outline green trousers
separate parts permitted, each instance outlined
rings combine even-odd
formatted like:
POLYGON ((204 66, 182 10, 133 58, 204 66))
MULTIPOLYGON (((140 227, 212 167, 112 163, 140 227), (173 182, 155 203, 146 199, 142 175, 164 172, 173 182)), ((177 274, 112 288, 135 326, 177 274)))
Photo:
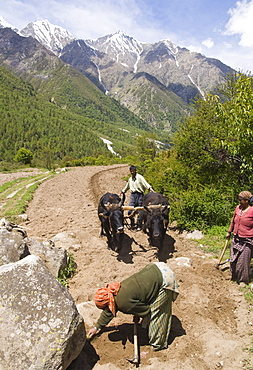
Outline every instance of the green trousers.
POLYGON ((150 321, 148 329, 149 343, 155 350, 159 350, 164 349, 168 347, 168 340, 171 326, 172 312, 172 300, 173 292, 168 289, 161 289, 158 294, 156 299, 150 306, 151 308, 150 321))

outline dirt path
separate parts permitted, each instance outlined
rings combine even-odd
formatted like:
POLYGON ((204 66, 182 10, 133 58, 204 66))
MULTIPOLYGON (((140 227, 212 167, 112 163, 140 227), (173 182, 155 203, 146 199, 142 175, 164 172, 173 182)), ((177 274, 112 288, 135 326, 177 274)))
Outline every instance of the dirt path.
MULTIPOLYGON (((179 284, 180 294, 173 307, 173 318, 169 349, 153 353, 147 344, 145 332, 139 328, 141 359, 140 369, 178 370, 212 370, 221 368, 227 370, 250 369, 253 365, 250 353, 246 349, 252 346, 253 312, 245 301, 242 293, 237 285, 229 280, 225 273, 215 269, 215 260, 209 255, 205 254, 192 242, 181 237, 172 230, 168 230, 162 255, 158 256, 156 250, 148 247, 147 236, 141 232, 126 231, 123 248, 120 254, 108 250, 104 239, 99 238, 100 227, 96 208, 99 197, 107 191, 119 193, 124 184, 121 176, 128 175, 128 167, 123 165, 76 168, 64 173, 59 174, 41 184, 27 210, 30 222, 23 225, 27 228, 28 237, 44 240, 64 231, 76 239, 74 257, 78 267, 76 275, 71 280, 69 290, 77 304, 92 300, 96 289, 110 282, 119 281, 138 271, 148 263, 157 260, 167 261, 177 275, 179 284), (189 263, 181 265, 179 257, 189 258, 189 263)), ((92 369, 131 369, 135 366, 125 360, 133 357, 132 330, 132 316, 119 314, 114 322, 100 335, 85 346, 82 356, 71 366, 71 370, 92 369), (81 360, 86 357, 91 364, 84 366, 81 360)))

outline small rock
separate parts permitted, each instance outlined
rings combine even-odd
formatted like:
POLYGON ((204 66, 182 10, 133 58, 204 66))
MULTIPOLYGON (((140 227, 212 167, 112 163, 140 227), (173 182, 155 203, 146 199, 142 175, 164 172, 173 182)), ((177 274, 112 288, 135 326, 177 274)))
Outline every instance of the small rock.
POLYGON ((29 219, 27 214, 21 214, 17 216, 22 219, 24 221, 28 221, 29 219))
POLYGON ((178 266, 185 266, 190 267, 190 258, 186 257, 179 257, 175 259, 176 262, 178 266))
POLYGON ((203 234, 202 232, 198 230, 194 230, 193 232, 189 233, 187 233, 186 238, 187 239, 201 239, 203 238, 203 234))

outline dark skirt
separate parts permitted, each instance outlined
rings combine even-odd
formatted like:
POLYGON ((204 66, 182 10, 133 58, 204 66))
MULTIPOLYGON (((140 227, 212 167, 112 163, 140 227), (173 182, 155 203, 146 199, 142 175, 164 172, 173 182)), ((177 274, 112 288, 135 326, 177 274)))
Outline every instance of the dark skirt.
POLYGON ((250 280, 250 262, 253 255, 253 238, 241 238, 235 235, 232 240, 231 244, 230 253, 230 270, 232 275, 232 279, 238 282, 238 283, 243 282, 248 284, 250 280))

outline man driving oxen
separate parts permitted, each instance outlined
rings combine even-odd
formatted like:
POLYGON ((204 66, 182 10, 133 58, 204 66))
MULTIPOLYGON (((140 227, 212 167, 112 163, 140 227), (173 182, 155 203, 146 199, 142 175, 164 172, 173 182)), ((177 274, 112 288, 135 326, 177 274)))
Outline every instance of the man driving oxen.
MULTIPOLYGON (((138 206, 142 206, 142 204, 144 193, 146 189, 150 191, 155 192, 154 191, 151 185, 147 182, 143 176, 138 173, 135 166, 131 165, 129 168, 129 170, 132 176, 129 179, 127 183, 120 193, 120 195, 125 194, 129 189, 131 193, 130 197, 129 206, 138 207, 138 206)), ((135 224, 134 217, 130 217, 131 223, 131 229, 135 229, 136 225, 135 224)), ((138 214, 137 221, 137 230, 141 230, 140 219, 139 215, 138 214)), ((131 215, 132 211, 130 211, 132 210, 128 211, 128 215, 131 215)))

